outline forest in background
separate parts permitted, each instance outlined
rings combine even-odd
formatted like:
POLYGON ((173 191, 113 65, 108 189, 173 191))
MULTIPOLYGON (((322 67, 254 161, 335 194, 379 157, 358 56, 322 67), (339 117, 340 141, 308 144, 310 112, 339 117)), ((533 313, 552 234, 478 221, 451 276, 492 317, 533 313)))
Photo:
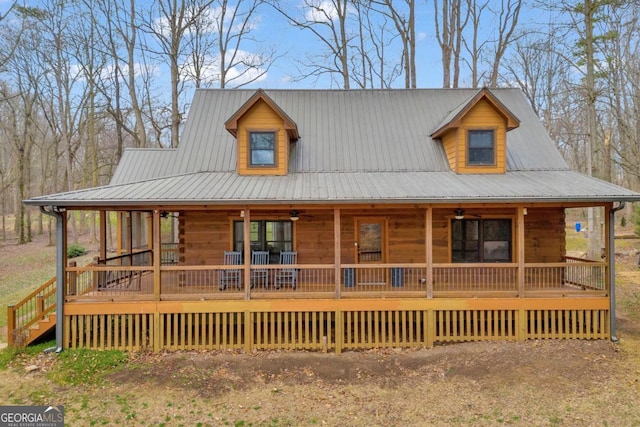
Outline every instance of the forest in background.
MULTIPOLYGON (((539 1, 535 0, 229 0, 47 0, 0 4, 0 70, 0 241, 6 240, 5 222, 10 214, 19 244, 31 241, 33 233, 44 233, 51 226, 37 210, 28 209, 20 202, 31 197, 107 184, 125 147, 173 148, 179 145, 181 129, 195 88, 277 87, 353 89, 417 88, 425 75, 441 75, 441 87, 516 87, 523 91, 572 169, 640 191, 640 0, 539 1), (280 31, 302 41, 285 47, 274 36, 280 31), (287 70, 277 83, 269 76, 287 70)), ((74 215, 70 229, 75 237, 96 223, 74 215)))

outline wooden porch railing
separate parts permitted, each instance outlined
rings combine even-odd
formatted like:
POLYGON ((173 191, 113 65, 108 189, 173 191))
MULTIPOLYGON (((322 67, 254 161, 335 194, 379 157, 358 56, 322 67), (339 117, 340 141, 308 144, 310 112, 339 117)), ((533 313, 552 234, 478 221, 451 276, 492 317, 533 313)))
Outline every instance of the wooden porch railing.
POLYGON ((27 344, 28 330, 31 326, 35 325, 38 321, 55 312, 56 304, 56 278, 54 277, 46 282, 22 300, 16 304, 8 306, 7 315, 7 340, 9 345, 16 346, 27 344))
POLYGON ((161 243, 161 265, 178 265, 178 243, 161 243))
MULTIPOLYGON (((396 297, 408 301, 449 301, 449 306, 454 298, 502 298, 506 301, 540 298, 583 296, 598 297, 589 300, 602 301, 607 297, 606 262, 569 259, 565 263, 527 263, 521 275, 519 264, 433 264, 433 284, 427 283, 428 265, 421 264, 343 264, 338 271, 335 265, 252 265, 246 276, 244 266, 160 266, 160 301, 194 301, 219 300, 223 304, 238 304, 233 301, 249 297, 251 303, 264 303, 275 299, 286 300, 321 298, 336 304, 349 303, 348 298, 364 298, 384 302, 396 297), (222 287, 224 274, 240 270, 241 281, 222 287), (254 279, 245 284, 245 276, 254 279), (524 284, 518 283, 519 277, 524 277, 524 284), (284 276, 288 281, 279 281, 284 276)), ((153 265, 110 265, 102 263, 79 267, 71 263, 66 269, 65 297, 68 302, 78 301, 91 302, 117 301, 123 304, 157 304, 153 286, 155 279, 153 265)), ((8 308, 9 343, 19 345, 29 327, 55 311, 56 282, 53 278, 19 303, 8 308)), ((585 311, 584 319, 574 322, 569 311, 550 311, 547 318, 527 318, 520 308, 513 312, 496 311, 491 314, 501 327, 518 332, 514 322, 526 323, 544 336, 554 337, 555 329, 563 322, 569 325, 587 323, 602 336, 606 331, 606 311, 585 311)), ((454 328, 453 336, 458 336, 454 329, 475 321, 467 311, 453 312, 448 306, 434 313, 435 337, 449 337, 446 324, 454 328)), ((122 320, 142 322, 140 328, 151 324, 151 315, 146 311, 139 319, 131 314, 113 314, 122 320)), ((345 322, 348 343, 351 322, 347 316, 345 322)), ((482 309, 476 313, 482 323, 487 311, 482 309)), ((177 314, 166 314, 166 321, 177 321, 177 314)), ((77 310, 83 304, 69 305, 77 310)), ((209 313, 207 319, 209 324, 213 314, 209 313)))
MULTIPOLYGON (((160 299, 208 299, 277 298, 318 297, 327 298, 356 296, 379 297, 407 296, 420 297, 455 297, 486 296, 499 297, 534 296, 541 292, 548 296, 553 292, 561 294, 592 291, 602 295, 606 294, 606 263, 570 260, 570 262, 524 264, 524 284, 520 287, 517 263, 475 264, 433 264, 433 283, 429 289, 426 264, 342 264, 337 278, 335 265, 250 265, 249 290, 245 286, 244 266, 215 265, 201 266, 186 266, 166 265, 160 267, 160 299), (233 280, 227 280, 231 271, 233 280)), ((66 295, 69 300, 81 298, 100 299, 153 299, 153 267, 148 265, 120 266, 95 265, 84 267, 68 267, 66 295)))
POLYGON ((456 292, 460 293, 497 292, 508 293, 513 296, 516 296, 518 292, 518 264, 512 263, 499 263, 494 264, 478 263, 463 264, 457 263, 439 264, 434 265, 434 296, 438 296, 451 295, 456 292))
POLYGON ((106 259, 102 260, 96 257, 93 263, 98 264, 114 266, 140 266, 145 265, 149 266, 153 264, 153 250, 141 250, 128 254, 128 253, 110 257, 106 259))

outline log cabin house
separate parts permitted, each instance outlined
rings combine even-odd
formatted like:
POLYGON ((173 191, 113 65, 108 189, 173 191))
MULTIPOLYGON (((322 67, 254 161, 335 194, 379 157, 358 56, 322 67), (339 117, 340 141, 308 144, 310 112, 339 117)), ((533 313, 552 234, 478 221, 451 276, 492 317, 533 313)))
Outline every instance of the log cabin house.
POLYGON ((57 349, 84 347, 102 349, 267 349, 335 351, 388 347, 430 347, 437 343, 477 340, 576 339, 615 339, 613 215, 626 201, 640 201, 639 193, 571 171, 521 92, 515 89, 477 89, 371 90, 197 90, 177 149, 126 149, 109 186, 36 197, 24 202, 58 218, 58 277, 31 295, 29 300, 9 309, 14 340, 37 323, 56 324, 57 349), (589 207, 602 211, 605 246, 601 260, 567 256, 565 210, 589 207), (98 211, 101 225, 100 256, 89 266, 78 266, 66 260, 66 217, 78 210, 98 211), (116 252, 107 248, 107 225, 111 217, 118 217, 116 252), (163 224, 175 225, 174 238, 162 239, 163 224))

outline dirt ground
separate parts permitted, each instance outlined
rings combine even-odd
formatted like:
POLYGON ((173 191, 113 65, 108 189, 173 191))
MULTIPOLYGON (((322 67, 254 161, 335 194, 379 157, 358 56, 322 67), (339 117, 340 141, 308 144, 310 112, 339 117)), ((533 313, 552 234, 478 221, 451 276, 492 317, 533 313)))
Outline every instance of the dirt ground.
POLYGON ((346 352, 340 355, 306 352, 215 352, 131 353, 127 364, 107 376, 104 383, 71 386, 52 381, 48 374, 55 370, 58 356, 43 353, 32 358, 20 358, 8 369, 0 370, 0 405, 64 404, 66 424, 72 426, 106 425, 199 426, 427 426, 431 425, 608 426, 640 426, 640 276, 635 255, 621 258, 620 278, 628 285, 620 289, 621 303, 618 310, 618 344, 602 341, 573 341, 487 342, 441 345, 431 349, 346 352))
POLYGON ((156 354, 132 354, 130 364, 108 376, 105 384, 98 386, 59 386, 46 378, 56 356, 43 354, 35 360, 38 369, 30 374, 18 366, 0 373, 0 400, 7 404, 64 404, 67 425, 115 425, 288 426, 317 425, 338 426, 507 425, 625 426, 640 425, 640 372, 638 360, 638 342, 622 341, 618 346, 606 341, 539 341, 523 343, 467 343, 410 351, 365 351, 340 354, 259 352, 251 354, 220 352, 183 352, 156 354))

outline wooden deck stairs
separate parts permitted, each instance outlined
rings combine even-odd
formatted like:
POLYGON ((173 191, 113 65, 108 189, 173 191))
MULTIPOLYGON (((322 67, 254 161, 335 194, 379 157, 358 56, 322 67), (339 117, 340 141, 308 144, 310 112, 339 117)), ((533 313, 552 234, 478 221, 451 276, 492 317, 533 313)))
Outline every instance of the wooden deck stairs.
POLYGON ((56 278, 54 277, 46 282, 31 293, 17 304, 8 306, 7 313, 7 341, 10 346, 25 346, 30 344, 52 330, 56 325, 56 278))
POLYGON ((55 328, 56 324, 56 313, 47 316, 39 320, 28 328, 28 335, 26 341, 26 345, 30 344, 50 331, 55 328))

